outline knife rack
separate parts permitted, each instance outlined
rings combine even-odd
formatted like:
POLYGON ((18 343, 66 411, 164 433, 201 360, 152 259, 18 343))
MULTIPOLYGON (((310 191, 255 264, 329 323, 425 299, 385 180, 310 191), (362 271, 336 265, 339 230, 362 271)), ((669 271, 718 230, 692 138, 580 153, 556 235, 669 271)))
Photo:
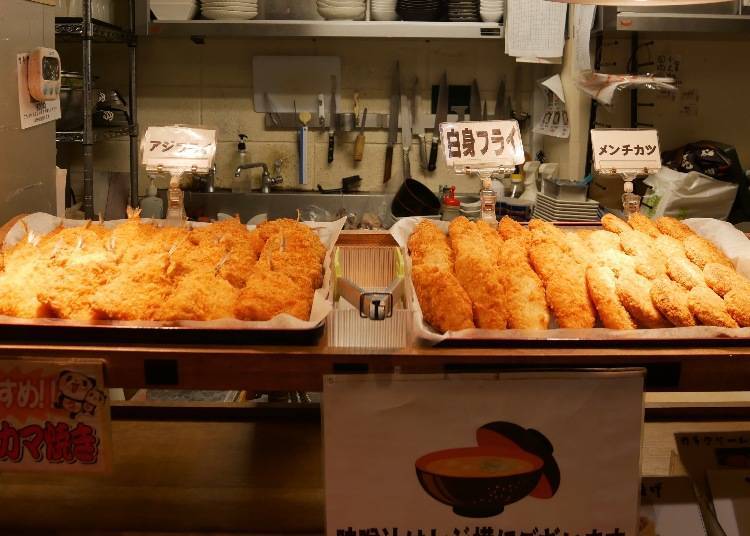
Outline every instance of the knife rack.
MULTIPOLYGON (((264 124, 266 130, 296 130, 303 126, 299 119, 299 114, 283 112, 285 113, 265 113, 264 124), (278 121, 274 122, 273 117, 278 121)), ((366 130, 388 130, 388 126, 390 114, 386 113, 374 113, 368 111, 365 127, 366 130)), ((350 132, 358 130, 360 126, 352 113, 341 113, 336 115, 336 132, 350 132)), ((412 128, 415 134, 433 130, 435 118, 435 114, 421 114, 413 120, 412 128)), ((322 117, 318 114, 312 112, 310 121, 306 126, 311 130, 325 131, 329 129, 327 116, 322 117)), ((459 117, 455 114, 449 114, 446 122, 456 122, 459 117)), ((401 127, 399 120, 399 128, 401 127)))

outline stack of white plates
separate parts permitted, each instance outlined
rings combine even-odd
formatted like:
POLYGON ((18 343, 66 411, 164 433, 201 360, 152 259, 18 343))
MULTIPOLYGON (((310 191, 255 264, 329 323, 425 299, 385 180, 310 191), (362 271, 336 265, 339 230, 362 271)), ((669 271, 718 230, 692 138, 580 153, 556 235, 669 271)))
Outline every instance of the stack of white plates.
POLYGON ((366 8, 366 0, 317 0, 317 6, 319 14, 327 20, 360 20, 364 19, 366 8))
POLYGON ((206 19, 221 20, 248 20, 256 18, 258 14, 258 0, 201 0, 201 13, 206 19))
POLYGON ((392 21, 399 20, 400 18, 396 11, 397 4, 397 0, 371 0, 371 19, 378 21, 392 21))
POLYGON ((505 8, 505 0, 480 0, 480 13, 481 17, 484 22, 499 22, 503 16, 505 8))
POLYGON ((537 196, 536 205, 534 211, 534 217, 548 221, 572 221, 579 222, 599 220, 599 204, 596 200, 578 201, 565 201, 539 193, 537 196))

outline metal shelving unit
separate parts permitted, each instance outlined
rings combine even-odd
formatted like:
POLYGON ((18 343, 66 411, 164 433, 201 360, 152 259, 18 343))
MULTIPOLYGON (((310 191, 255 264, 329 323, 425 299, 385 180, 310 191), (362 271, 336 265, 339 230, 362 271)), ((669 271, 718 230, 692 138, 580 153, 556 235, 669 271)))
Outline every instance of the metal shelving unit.
POLYGON ((83 18, 56 18, 56 39, 63 42, 81 42, 83 61, 83 103, 92 103, 92 43, 114 43, 127 44, 129 51, 129 92, 128 100, 130 125, 126 126, 96 129, 92 125, 93 110, 91 106, 84 106, 84 126, 82 131, 68 132, 58 132, 56 138, 58 143, 80 143, 83 147, 84 169, 84 186, 83 207, 86 218, 93 219, 94 215, 93 198, 94 155, 93 146, 96 141, 125 136, 130 137, 130 202, 133 207, 138 205, 138 142, 136 84, 136 54, 137 38, 135 34, 135 0, 129 0, 129 26, 127 30, 93 19, 92 15, 91 0, 83 0, 83 18))

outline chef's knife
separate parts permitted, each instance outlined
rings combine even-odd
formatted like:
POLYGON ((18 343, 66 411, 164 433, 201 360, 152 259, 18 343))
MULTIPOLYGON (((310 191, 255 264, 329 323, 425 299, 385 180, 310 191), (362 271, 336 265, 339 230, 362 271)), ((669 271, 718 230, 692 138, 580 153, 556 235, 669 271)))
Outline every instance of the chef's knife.
POLYGON ((335 75, 331 75, 331 79, 332 85, 331 92, 330 115, 328 150, 328 164, 332 163, 334 159, 335 132, 336 128, 336 96, 337 80, 335 75))
POLYGON ((367 116, 367 109, 365 106, 362 117, 360 121, 360 131, 355 139, 353 155, 353 159, 356 163, 362 161, 365 144, 365 137, 364 133, 366 124, 367 116))
POLYGON ((483 102, 482 115, 482 121, 487 121, 488 119, 487 101, 486 100, 483 102))
POLYGON ((470 121, 481 121, 482 112, 481 109, 481 99, 477 81, 474 79, 471 90, 470 111, 470 121))
POLYGON ((412 128, 413 130, 416 122, 419 148, 419 154, 420 168, 424 171, 427 167, 427 151, 425 145, 425 137, 419 121, 419 113, 421 102, 421 95, 418 77, 415 77, 414 84, 412 87, 412 113, 411 117, 412 121, 412 128))
POLYGON ((496 98, 496 102, 494 116, 494 120, 502 120, 509 118, 505 116, 506 96, 506 87, 505 80, 502 80, 498 87, 496 98))
POLYGON ((447 74, 445 71, 440 83, 435 121, 428 165, 428 171, 435 171, 437 162, 438 145, 440 140, 440 132, 439 128, 440 124, 447 121, 448 109, 448 91, 447 74))
POLYGON ((399 119, 399 111, 401 103, 400 90, 400 69, 399 64, 397 61, 393 75, 391 90, 390 104, 389 131, 384 173, 384 183, 387 183, 391 178, 393 154, 395 145, 397 140, 398 125, 399 119))
POLYGON ((411 178, 410 169, 410 162, 409 157, 412 141, 412 128, 410 102, 408 95, 401 95, 401 127, 403 158, 403 168, 404 180, 411 178))

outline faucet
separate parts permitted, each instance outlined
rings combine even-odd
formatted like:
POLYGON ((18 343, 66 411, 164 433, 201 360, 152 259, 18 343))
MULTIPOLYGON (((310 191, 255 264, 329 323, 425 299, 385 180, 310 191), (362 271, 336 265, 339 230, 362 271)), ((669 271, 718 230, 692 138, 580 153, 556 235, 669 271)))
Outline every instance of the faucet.
POLYGON ((263 168, 261 192, 264 193, 270 193, 273 187, 277 186, 283 183, 283 178, 280 173, 283 164, 283 160, 277 160, 274 164, 274 172, 276 176, 272 177, 269 172, 266 163, 253 163, 243 164, 237 167, 235 171, 235 177, 239 177, 244 169, 263 168))

